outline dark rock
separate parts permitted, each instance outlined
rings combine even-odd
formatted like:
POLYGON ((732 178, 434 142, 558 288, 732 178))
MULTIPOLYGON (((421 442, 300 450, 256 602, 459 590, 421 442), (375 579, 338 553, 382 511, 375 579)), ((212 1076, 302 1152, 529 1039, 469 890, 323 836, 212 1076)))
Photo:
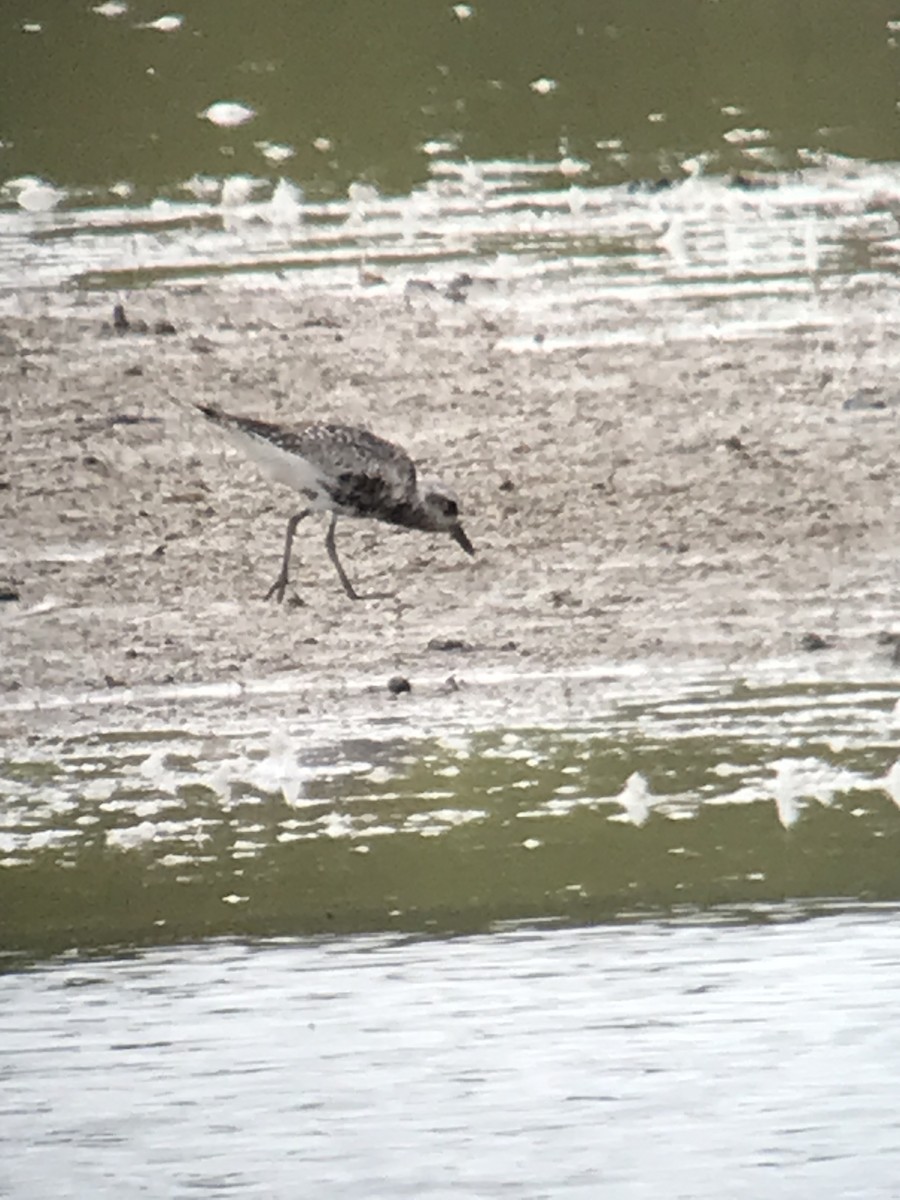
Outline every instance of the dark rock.
POLYGON ((427 649, 444 652, 470 652, 473 648, 470 644, 461 639, 451 638, 446 639, 438 638, 433 638, 428 642, 427 649))
POLYGON ((800 646, 804 651, 811 652, 819 651, 830 647, 830 643, 820 635, 814 632, 807 632, 800 638, 800 646))
POLYGON ((499 485, 499 490, 502 492, 508 493, 515 490, 515 485, 511 479, 505 478, 499 485))
POLYGON ((168 336, 176 334, 177 331, 175 326, 171 321, 165 320, 158 320, 153 327, 153 332, 158 335, 168 336))
POLYGON ((125 686, 124 682, 109 674, 105 674, 104 681, 107 688, 119 688, 125 686))
POLYGON ((125 369, 124 374, 129 377, 140 376, 144 375, 144 367, 138 364, 135 364, 125 369))
POLYGON ((20 601, 20 594, 15 588, 2 586, 4 587, 0 587, 0 603, 20 601))
POLYGON ((566 588, 550 592, 549 598, 554 608, 567 607, 581 607, 582 601, 572 593, 571 589, 566 588))
POLYGON ((411 685, 408 679, 400 675, 395 675, 388 680, 387 685, 388 690, 394 695, 411 692, 411 685))
MULTIPOLYGON (((114 415, 108 419, 107 425, 114 426, 120 425, 131 426, 143 424, 152 424, 157 425, 163 423, 162 418, 128 414, 123 413, 114 415)), ((126 371, 127 375, 131 371, 126 371)))
POLYGON ((500 651, 505 652, 513 652, 518 650, 518 643, 512 640, 510 640, 502 644, 499 648, 500 651))
POLYGON ((467 273, 461 273, 452 279, 445 292, 445 297, 453 302, 458 303, 464 302, 467 297, 468 290, 472 285, 474 281, 471 275, 467 273))
POLYGON ((309 317, 303 321, 301 327, 306 328, 316 328, 335 329, 340 328, 340 321, 328 315, 309 317))
POLYGON ((777 186, 777 180, 769 179, 763 176, 755 175, 750 175, 740 172, 734 172, 729 179, 728 184, 731 187, 747 191, 765 189, 777 186))
POLYGON ((843 402, 842 409, 848 411, 883 410, 890 406, 896 406, 900 401, 900 393, 887 393, 884 388, 872 386, 866 386, 858 389, 843 402))
POLYGON ((126 315, 123 304, 115 304, 113 311, 112 323, 114 330, 120 333, 126 332, 130 329, 131 325, 126 315))
POLYGON ((673 181, 667 178, 661 178, 653 180, 636 180, 628 184, 627 191, 632 194, 643 193, 654 194, 662 191, 667 190, 673 186, 673 181))

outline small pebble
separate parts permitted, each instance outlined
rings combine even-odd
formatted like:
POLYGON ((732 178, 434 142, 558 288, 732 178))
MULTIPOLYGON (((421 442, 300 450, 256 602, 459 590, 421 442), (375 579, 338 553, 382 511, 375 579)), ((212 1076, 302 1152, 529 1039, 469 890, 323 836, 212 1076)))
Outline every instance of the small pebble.
POLYGON ((813 652, 829 648, 829 642, 818 634, 814 632, 807 632, 800 638, 800 646, 804 651, 813 652))
POLYGON ((427 649, 432 650, 446 652, 460 651, 461 652, 470 652, 473 648, 470 644, 461 639, 451 638, 445 639, 437 638, 433 638, 428 642, 427 649))
POLYGON ((388 680, 387 685, 388 690, 394 695, 411 692, 411 685, 408 679, 400 675, 395 675, 388 680))

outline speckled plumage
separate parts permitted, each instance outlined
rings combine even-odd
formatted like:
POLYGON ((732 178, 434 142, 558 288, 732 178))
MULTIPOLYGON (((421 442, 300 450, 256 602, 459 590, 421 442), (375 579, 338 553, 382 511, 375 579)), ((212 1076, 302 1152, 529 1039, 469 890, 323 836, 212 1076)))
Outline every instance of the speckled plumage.
POLYGON ((233 415, 208 405, 196 404, 197 409, 255 462, 269 479, 291 487, 304 497, 308 506, 289 521, 281 574, 267 595, 283 599, 294 532, 299 521, 311 511, 331 511, 332 518, 325 544, 348 596, 358 599, 338 560, 334 543, 334 528, 337 515, 374 519, 411 529, 448 532, 469 555, 475 553, 459 522, 458 506, 454 493, 438 482, 418 480, 415 464, 402 448, 360 427, 311 422, 295 426, 284 426, 248 417, 233 415))

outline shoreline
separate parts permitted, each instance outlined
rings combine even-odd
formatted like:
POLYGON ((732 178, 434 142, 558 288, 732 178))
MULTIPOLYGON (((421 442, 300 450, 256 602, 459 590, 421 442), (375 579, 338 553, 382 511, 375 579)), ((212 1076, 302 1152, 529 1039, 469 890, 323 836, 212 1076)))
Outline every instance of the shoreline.
POLYGON ((889 328, 861 345, 857 326, 846 344, 803 331, 739 343, 712 341, 512 352, 497 345, 511 334, 471 304, 416 303, 370 294, 344 298, 274 286, 241 290, 208 285, 146 289, 123 300, 134 329, 118 335, 110 327, 115 296, 96 293, 2 321, 0 404, 9 432, 0 501, 5 552, 0 583, 21 597, 0 607, 5 696, 10 702, 93 689, 136 689, 271 678, 296 670, 312 696, 339 689, 349 679, 483 672, 570 672, 586 664, 717 662, 733 666, 781 657, 890 668, 897 644, 877 639, 900 628, 900 494, 895 467, 900 447, 900 408, 893 400, 899 344, 889 328), (347 520, 337 525, 341 558, 359 590, 397 590, 394 600, 350 602, 342 593, 324 551, 324 523, 310 519, 298 529, 291 590, 298 603, 275 606, 260 599, 278 571, 286 519, 296 506, 292 492, 268 483, 179 400, 188 397, 275 421, 330 419, 362 424, 405 447, 420 466, 455 485, 477 557, 470 561, 449 539, 347 520), (815 654, 803 649, 812 633, 826 642, 815 654))

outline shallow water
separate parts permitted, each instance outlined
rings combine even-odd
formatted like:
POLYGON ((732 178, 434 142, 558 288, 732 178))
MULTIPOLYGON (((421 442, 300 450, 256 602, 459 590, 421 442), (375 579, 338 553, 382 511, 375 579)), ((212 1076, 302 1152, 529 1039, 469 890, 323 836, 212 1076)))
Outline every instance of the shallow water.
MULTIPOLYGON (((47 1196, 487 1196, 893 1198, 900 1166, 893 1072, 897 986, 900 683, 890 670, 820 677, 804 660, 738 670, 633 668, 428 685, 375 717, 362 692, 308 707, 295 681, 46 694, 34 706, 3 696, 15 735, 0 748, 0 1041, 5 1049, 0 1117, 0 1193, 18 1200, 47 1196)), ((285 289, 395 294, 438 319, 469 305, 508 350, 817 330, 852 357, 864 337, 892 334, 900 233, 896 99, 897 11, 887 2, 666 2, 440 5, 349 6, 307 4, 196 0, 180 18, 147 3, 6 3, 0 56, 9 103, 0 115, 0 310, 43 313, 47 287, 122 300, 140 318, 140 285, 278 280, 285 289)))
POLYGON ((330 1196, 335 1198, 484 1196, 497 1197, 750 1197, 888 1200, 895 1195, 900 1160, 893 1071, 900 1036, 890 1015, 899 1003, 895 911, 872 908, 814 920, 753 925, 654 923, 584 930, 508 930, 450 941, 359 938, 154 951, 121 960, 65 961, 0 980, 0 1034, 5 1050, 0 1179, 10 1197, 330 1196))
POLYGON ((144 3, 83 7, 51 2, 37 16, 16 0, 5 15, 16 36, 0 41, 0 64, 16 101, 0 122, 0 291, 5 309, 28 309, 27 287, 133 288, 151 282, 278 276, 286 287, 407 292, 410 303, 442 310, 466 301, 499 327, 500 344, 516 349, 704 336, 743 338, 800 328, 833 331, 844 325, 854 285, 884 290, 871 315, 874 323, 892 312, 900 239, 895 88, 898 25, 889 3, 677 3, 448 6, 404 2, 355 10, 352 22, 316 5, 279 2, 252 8, 242 0, 194 4, 179 22, 144 3))
POLYGON ((492 928, 496 921, 551 918, 579 923, 683 909, 796 900, 900 900, 894 843, 900 829, 900 765, 896 754, 900 685, 893 677, 841 683, 761 668, 740 674, 718 671, 702 676, 613 671, 557 680, 519 680, 518 721, 511 723, 509 693, 492 707, 470 686, 431 708, 401 702, 387 715, 358 719, 339 713, 290 717, 290 696, 211 688, 206 697, 136 696, 39 733, 6 748, 0 766, 2 947, 16 959, 58 951, 242 933, 290 935, 328 931, 472 931, 492 928))

